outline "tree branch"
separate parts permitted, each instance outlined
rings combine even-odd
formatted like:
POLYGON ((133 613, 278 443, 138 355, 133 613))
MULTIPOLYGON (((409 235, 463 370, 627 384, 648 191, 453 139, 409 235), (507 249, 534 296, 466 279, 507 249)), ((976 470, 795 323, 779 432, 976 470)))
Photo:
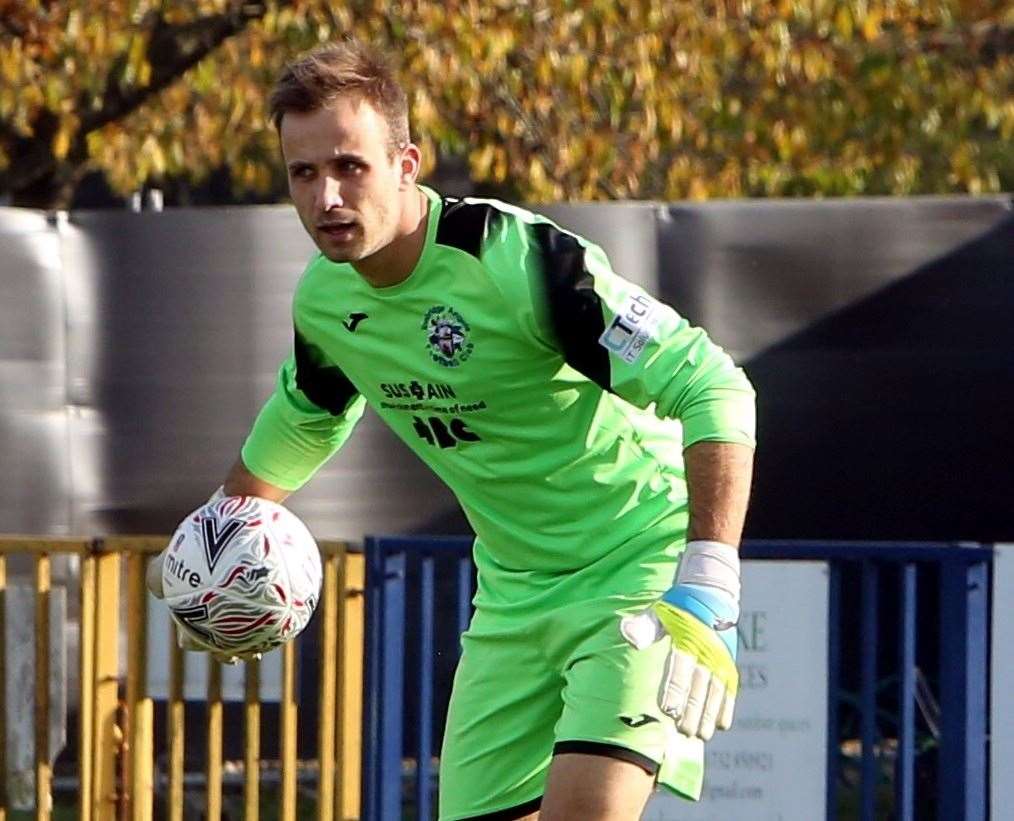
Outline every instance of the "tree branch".
MULTIPOLYGON (((159 13, 153 13, 145 25, 152 30, 146 56, 152 69, 148 85, 125 88, 117 81, 123 66, 123 56, 116 60, 110 70, 101 107, 80 114, 80 126, 75 135, 67 160, 61 162, 52 154, 51 145, 52 134, 45 135, 37 133, 28 138, 13 133, 0 124, 0 141, 11 160, 8 169, 0 175, 0 190, 18 191, 56 174, 63 164, 81 165, 87 158, 86 142, 88 134, 128 115, 170 85, 229 38, 242 32, 250 23, 263 17, 269 9, 268 0, 234 0, 228 12, 207 16, 184 24, 167 24, 159 13)), ((276 5, 289 5, 292 0, 277 0, 276 5)))
MULTIPOLYGON (((147 58, 151 67, 151 80, 146 86, 124 89, 111 78, 101 107, 81 117, 81 131, 85 134, 126 116, 142 105, 147 99, 163 90, 229 38, 243 31, 250 22, 262 18, 268 10, 268 2, 235 2, 229 12, 208 16, 185 24, 166 24, 160 15, 155 15, 151 23, 152 32, 147 51, 147 58)), ((289 4, 284 0, 279 5, 289 4)))

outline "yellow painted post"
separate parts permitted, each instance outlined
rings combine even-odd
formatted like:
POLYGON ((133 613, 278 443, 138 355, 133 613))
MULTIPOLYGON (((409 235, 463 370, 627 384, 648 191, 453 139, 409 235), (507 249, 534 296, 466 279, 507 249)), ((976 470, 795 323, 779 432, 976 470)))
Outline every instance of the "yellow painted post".
POLYGON ((7 790, 7 756, 6 713, 7 709, 5 684, 7 676, 6 665, 6 556, 0 554, 0 821, 6 821, 8 797, 7 790))
POLYGON ((318 776, 318 821, 333 821, 335 806, 335 770, 337 703, 337 633, 339 600, 338 569, 341 558, 337 551, 342 549, 340 545, 322 545, 323 561, 323 574, 320 606, 321 615, 319 689, 318 750, 319 771, 318 776))
POLYGON ((184 737, 185 715, 184 686, 184 653, 178 646, 175 627, 170 622, 169 631, 170 663, 170 680, 167 704, 167 717, 168 771, 169 783, 167 793, 169 821, 183 821, 184 783, 184 737))
POLYGON ((260 661, 245 662, 244 679, 244 782, 243 797, 245 821, 257 821, 259 814, 260 743, 260 661))
POLYGON ((341 662, 337 729, 339 798, 341 802, 338 819, 359 819, 361 812, 361 774, 362 770, 361 749, 363 724, 362 719, 365 598, 365 560, 363 554, 344 552, 339 589, 341 593, 342 611, 340 615, 338 657, 341 662))
POLYGON ((120 800, 116 768, 122 735, 117 723, 118 701, 118 669, 120 560, 119 554, 103 550, 96 556, 94 626, 94 658, 93 759, 92 816, 95 821, 115 821, 120 800))
POLYGON ((222 806, 222 791, 223 715, 222 692, 222 665, 209 656, 208 662, 207 711, 207 751, 206 774, 207 784, 205 821, 220 821, 222 806))
POLYGON ((92 776, 94 733, 95 636, 95 559, 94 555, 84 554, 80 561, 79 671, 80 687, 79 710, 79 782, 78 813, 80 821, 92 821, 92 776))
POLYGON ((50 727, 50 675, 49 671, 50 651, 50 610, 51 568, 49 555, 42 553, 36 556, 35 577, 35 735, 36 821, 47 821, 51 816, 52 790, 52 776, 49 741, 50 727))
POLYGON ((130 749, 125 783, 132 821, 147 821, 151 816, 154 793, 153 774, 153 747, 151 714, 152 702, 147 697, 147 592, 145 582, 147 558, 144 554, 131 550, 127 557, 127 671, 126 694, 130 735, 130 749))
POLYGON ((290 640, 282 646, 283 669, 282 674, 282 693, 280 706, 281 744, 280 764, 281 768, 281 804, 279 816, 282 821, 296 821, 297 755, 296 743, 297 721, 297 710, 295 694, 295 644, 290 640))
POLYGON ((133 821, 152 821, 154 793, 153 748, 153 700, 146 697, 138 700, 134 705, 131 720, 134 742, 131 752, 132 756, 132 792, 133 796, 132 813, 133 821))

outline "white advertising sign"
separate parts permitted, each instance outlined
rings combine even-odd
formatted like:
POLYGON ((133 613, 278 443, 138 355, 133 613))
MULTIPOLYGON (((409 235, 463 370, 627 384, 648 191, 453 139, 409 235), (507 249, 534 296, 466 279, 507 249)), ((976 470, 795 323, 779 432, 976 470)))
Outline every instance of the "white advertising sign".
POLYGON ((656 792, 642 816, 643 821, 781 821, 824 818, 826 799, 827 715, 828 569, 823 562, 750 561, 742 563, 743 597, 739 633, 738 665, 741 681, 733 730, 718 733, 706 746, 707 761, 702 800, 695 804, 663 791, 656 792))
POLYGON ((1014 724, 1010 718, 1014 713, 1014 544, 996 544, 993 565, 991 723, 991 795, 992 819, 1003 818, 1000 808, 1014 806, 1014 780, 1010 777, 1014 769, 1014 724))
MULTIPOLYGON (((148 596, 148 631, 147 654, 148 676, 148 695, 157 699, 165 699, 168 693, 169 679, 169 643, 175 641, 175 630, 172 626, 168 610, 165 605, 148 596)), ((186 652, 184 656, 184 700, 203 700, 207 698, 208 667, 208 657, 206 653, 186 652)), ((277 649, 263 656, 260 666, 260 700, 265 701, 277 701, 281 700, 282 678, 282 649, 277 649)), ((222 698, 226 701, 242 701, 244 697, 244 664, 223 665, 222 684, 222 698)))

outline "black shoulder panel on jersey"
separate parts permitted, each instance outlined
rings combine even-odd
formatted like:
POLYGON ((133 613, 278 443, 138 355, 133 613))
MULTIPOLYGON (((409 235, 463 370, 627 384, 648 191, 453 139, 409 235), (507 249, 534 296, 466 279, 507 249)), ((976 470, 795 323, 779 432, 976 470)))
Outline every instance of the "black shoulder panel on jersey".
POLYGON ((484 239, 501 213, 494 207, 486 203, 468 203, 456 198, 447 197, 443 199, 443 205, 435 239, 436 244, 457 248, 479 259, 484 239))
POLYGON ((297 329, 295 333, 294 347, 296 368, 295 375, 296 385, 314 404, 336 416, 343 415, 359 392, 340 368, 333 364, 327 364, 323 352, 304 338, 297 329))
POLYGON ((609 353, 599 341, 605 330, 601 301, 593 286, 593 277, 585 265, 585 250, 576 238, 547 223, 538 223, 529 228, 540 250, 550 316, 566 362, 606 390, 611 392, 609 353))

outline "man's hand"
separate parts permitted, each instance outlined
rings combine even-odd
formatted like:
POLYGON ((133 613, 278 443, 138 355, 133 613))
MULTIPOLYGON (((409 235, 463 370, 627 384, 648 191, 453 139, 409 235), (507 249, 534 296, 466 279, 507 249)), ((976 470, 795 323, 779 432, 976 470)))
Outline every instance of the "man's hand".
POLYGON ((709 740, 716 730, 731 727, 738 684, 736 661, 740 586, 738 553, 734 547, 714 541, 690 541, 684 551, 673 587, 648 609, 621 619, 620 630, 625 639, 639 650, 668 637, 672 643, 659 693, 659 708, 675 720, 679 731, 688 736, 709 740))
POLYGON ((263 656, 260 652, 250 652, 232 653, 201 642, 190 634, 182 630, 179 624, 174 622, 176 629, 177 643, 181 650, 195 652, 206 652, 217 662, 231 665, 241 662, 259 661, 263 656))
POLYGON ((145 579, 147 587, 154 597, 160 600, 164 599, 164 594, 162 574, 164 560, 166 548, 148 562, 145 579))

